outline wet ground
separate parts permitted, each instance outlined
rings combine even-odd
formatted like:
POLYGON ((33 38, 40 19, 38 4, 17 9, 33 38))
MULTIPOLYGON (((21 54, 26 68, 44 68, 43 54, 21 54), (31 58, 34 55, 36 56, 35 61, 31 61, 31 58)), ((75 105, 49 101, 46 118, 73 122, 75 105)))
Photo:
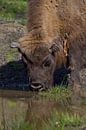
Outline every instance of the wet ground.
MULTIPOLYGON (((49 100, 47 99, 39 96, 37 93, 26 92, 10 91, 2 91, 4 90, 0 91, 0 128, 5 128, 5 130, 9 130, 8 129, 12 130, 12 124, 15 123, 17 124, 21 122, 27 122, 34 125, 33 121, 34 123, 34 120, 36 124, 34 128, 30 130, 44 130, 46 129, 41 129, 44 122, 47 122, 50 118, 52 113, 54 112, 58 112, 59 114, 64 113, 62 114, 68 113, 72 115, 76 115, 82 117, 86 119, 86 102, 82 103, 83 100, 79 100, 79 101, 75 103, 73 102, 62 101, 58 100, 59 101, 49 100)), ((69 125, 65 126, 65 129, 61 129, 64 130, 86 130, 86 122, 83 123, 85 124, 69 125)), ((56 123, 56 120, 52 122, 55 123, 56 123)))

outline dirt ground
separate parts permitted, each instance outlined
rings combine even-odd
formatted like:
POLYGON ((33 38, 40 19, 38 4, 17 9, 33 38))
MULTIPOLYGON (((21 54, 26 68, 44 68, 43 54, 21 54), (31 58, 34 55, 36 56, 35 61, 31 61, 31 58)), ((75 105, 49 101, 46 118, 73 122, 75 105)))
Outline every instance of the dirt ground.
POLYGON ((1 22, 0 25, 0 88, 3 89, 13 89, 22 90, 26 90, 28 89, 27 85, 27 81, 26 72, 21 59, 20 60, 20 56, 17 49, 14 49, 10 47, 11 43, 16 41, 26 33, 26 27, 17 23, 12 22, 4 23, 6 22, 1 22))

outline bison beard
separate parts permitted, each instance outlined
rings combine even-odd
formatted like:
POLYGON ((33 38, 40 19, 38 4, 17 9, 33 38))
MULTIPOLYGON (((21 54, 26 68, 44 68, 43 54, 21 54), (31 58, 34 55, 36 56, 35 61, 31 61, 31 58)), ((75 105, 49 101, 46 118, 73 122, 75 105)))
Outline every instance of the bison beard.
MULTIPOLYGON (((68 79, 68 85, 73 87, 74 91, 79 91, 82 85, 80 80, 79 71, 83 68, 81 68, 83 65, 86 66, 86 2, 82 0, 76 0, 78 1, 70 0, 71 1, 67 0, 66 1, 60 0, 53 1, 47 0, 31 0, 27 3, 29 3, 28 8, 28 30, 28 34, 19 40, 19 44, 17 46, 22 55, 24 63, 27 65, 27 72, 29 79, 29 84, 32 90, 44 90, 53 86, 54 80, 53 76, 55 71, 59 72, 59 71, 62 67, 66 69, 68 74, 70 70, 70 75, 68 79)), ((60 75, 59 74, 56 78, 57 81, 60 75)))

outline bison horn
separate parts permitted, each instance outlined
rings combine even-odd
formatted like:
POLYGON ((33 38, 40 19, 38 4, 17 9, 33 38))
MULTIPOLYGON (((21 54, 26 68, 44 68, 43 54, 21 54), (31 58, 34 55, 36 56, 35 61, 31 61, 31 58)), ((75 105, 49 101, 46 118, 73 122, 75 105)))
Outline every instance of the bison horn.
POLYGON ((20 46, 21 45, 17 42, 12 42, 10 46, 12 48, 19 48, 20 46))

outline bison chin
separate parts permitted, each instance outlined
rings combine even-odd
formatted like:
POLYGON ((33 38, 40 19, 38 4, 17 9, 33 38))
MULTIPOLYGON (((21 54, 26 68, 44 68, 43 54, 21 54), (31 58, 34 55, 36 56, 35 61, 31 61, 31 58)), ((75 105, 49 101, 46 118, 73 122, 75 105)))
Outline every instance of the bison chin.
POLYGON ((39 82, 37 81, 35 82, 29 82, 29 87, 31 91, 44 91, 51 88, 53 84, 53 80, 51 79, 50 81, 46 81, 42 82, 43 81, 39 82))

